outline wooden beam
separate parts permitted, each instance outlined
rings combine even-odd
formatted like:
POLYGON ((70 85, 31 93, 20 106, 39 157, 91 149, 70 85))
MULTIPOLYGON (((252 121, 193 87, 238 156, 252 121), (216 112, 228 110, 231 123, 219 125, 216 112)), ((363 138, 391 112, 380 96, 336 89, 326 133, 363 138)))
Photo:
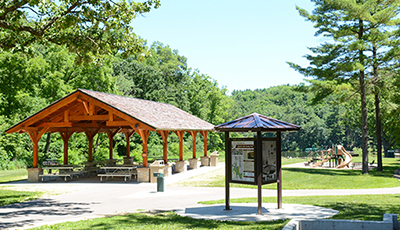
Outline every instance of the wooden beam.
POLYGON ((11 129, 7 131, 8 135, 9 133, 18 132, 21 128, 22 127, 27 127, 36 122, 50 115, 50 114, 55 112, 64 106, 72 102, 77 99, 77 98, 80 93, 74 93, 68 97, 63 99, 50 107, 42 111, 31 117, 30 118, 11 129))
POLYGON ((174 131, 174 133, 178 136, 179 140, 179 161, 183 161, 183 139, 184 133, 185 131, 180 130, 178 131, 174 131))
POLYGON ((113 127, 118 126, 116 127, 121 126, 130 126, 133 124, 127 121, 107 121, 106 124, 106 126, 110 126, 113 127))
POLYGON ((43 123, 37 127, 73 127, 73 126, 71 122, 46 122, 48 123, 43 123))
POLYGON ((193 148, 192 146, 193 150, 193 158, 196 158, 196 141, 197 131, 189 131, 190 135, 191 135, 193 140, 192 144, 193 148))
POLYGON ((68 115, 69 117, 70 110, 68 109, 69 110, 65 110, 64 113, 64 123, 68 123, 69 121, 68 115))
POLYGON ((158 130, 157 133, 161 135, 163 140, 163 156, 164 164, 167 164, 168 163, 167 148, 167 139, 169 135, 169 131, 165 130, 158 130))
POLYGON ((89 115, 90 111, 89 112, 89 107, 88 102, 84 101, 85 100, 78 99, 78 101, 80 101, 83 105, 84 108, 87 115, 89 115))
POLYGON ((109 117, 108 122, 113 122, 114 120, 114 113, 113 115, 112 111, 108 111, 108 115, 109 117))
POLYGON ((200 131, 200 133, 204 138, 204 156, 207 156, 207 136, 208 132, 206 131, 200 131))
POLYGON ((75 123, 74 122, 73 127, 82 128, 100 128, 104 127, 104 128, 107 126, 102 126, 97 123, 75 123))
POLYGON ((95 114, 95 107, 93 103, 90 103, 89 106, 89 116, 91 116, 95 114))
POLYGON ((109 116, 107 115, 88 115, 86 116, 78 115, 76 116, 70 116, 67 118, 71 121, 85 121, 92 120, 101 121, 105 121, 109 119, 109 116))

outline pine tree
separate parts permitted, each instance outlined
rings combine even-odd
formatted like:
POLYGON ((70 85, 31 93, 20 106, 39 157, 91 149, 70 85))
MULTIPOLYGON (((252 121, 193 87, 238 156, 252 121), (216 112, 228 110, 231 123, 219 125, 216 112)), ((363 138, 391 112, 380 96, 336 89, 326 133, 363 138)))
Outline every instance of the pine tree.
MULTIPOLYGON (((310 62, 310 66, 305 68, 290 62, 288 64, 293 68, 297 70, 304 75, 313 77, 319 81, 331 81, 337 84, 350 83, 353 87, 354 91, 360 94, 361 108, 362 154, 363 174, 368 174, 368 150, 367 109, 366 98, 368 91, 368 85, 372 79, 379 80, 379 68, 388 68, 392 67, 393 61, 393 57, 398 53, 397 49, 392 46, 396 41, 397 28, 399 24, 398 14, 400 9, 400 0, 312 0, 315 4, 314 12, 310 13, 303 9, 298 7, 297 8, 301 16, 314 23, 314 26, 317 30, 315 36, 323 35, 328 38, 328 42, 322 44, 318 47, 310 48, 314 55, 305 55, 310 62)), ((379 93, 376 101, 378 106, 379 104, 379 93)), ((379 106, 375 107, 379 110, 379 106)))

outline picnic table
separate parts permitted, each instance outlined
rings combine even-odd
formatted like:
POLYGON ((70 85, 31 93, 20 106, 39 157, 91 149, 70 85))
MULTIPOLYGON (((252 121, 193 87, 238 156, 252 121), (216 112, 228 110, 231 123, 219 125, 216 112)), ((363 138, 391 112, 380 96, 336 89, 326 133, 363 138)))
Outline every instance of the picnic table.
POLYGON ((132 166, 123 165, 119 166, 104 166, 99 168, 105 171, 103 172, 105 173, 98 174, 99 177, 101 182, 104 182, 103 177, 106 177, 106 182, 111 176, 111 178, 118 177, 124 177, 124 181, 127 182, 129 178, 129 182, 130 181, 132 180, 132 176, 136 177, 137 175, 137 170, 136 172, 137 166, 132 166))
POLYGON ((54 166, 50 167, 43 167, 43 172, 45 172, 41 175, 38 176, 41 177, 42 182, 45 182, 45 178, 48 178, 48 181, 52 179, 56 180, 58 178, 63 178, 65 182, 70 181, 75 177, 78 179, 82 174, 82 172, 81 167, 75 166, 54 166))

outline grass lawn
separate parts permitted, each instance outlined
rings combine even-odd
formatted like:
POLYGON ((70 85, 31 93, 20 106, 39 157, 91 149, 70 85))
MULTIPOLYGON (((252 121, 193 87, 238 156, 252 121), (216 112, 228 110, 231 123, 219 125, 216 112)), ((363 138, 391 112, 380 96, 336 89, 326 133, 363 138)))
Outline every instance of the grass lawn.
POLYGON ((27 178, 28 173, 26 169, 19 169, 15 170, 0 170, 0 183, 15 181, 28 179, 27 178))
MULTIPOLYGON (((383 171, 379 172, 374 169, 370 171, 369 175, 362 175, 361 170, 331 169, 307 168, 282 168, 282 182, 283 189, 356 189, 385 188, 400 186, 400 181, 393 177, 393 174, 396 169, 400 167, 398 159, 390 158, 383 158, 383 171)), ((220 169, 201 176, 195 177, 174 185, 179 186, 213 187, 225 187, 225 173, 224 169, 220 169)), ((256 189, 256 186, 230 183, 232 187, 252 188, 256 189)), ((304 159, 283 159, 283 164, 288 164, 289 162, 298 163, 298 161, 304 161, 304 159)), ((276 184, 263 185, 263 189, 276 189, 276 184)), ((354 158, 355 162, 359 162, 359 158, 354 158)))
POLYGON ((75 222, 69 222, 48 226, 42 226, 34 229, 80 229, 153 229, 211 229, 269 229, 273 230, 278 229, 282 229, 289 220, 283 221, 259 222, 240 222, 226 221, 204 220, 199 220, 186 217, 182 217, 172 212, 161 212, 157 213, 137 213, 101 218, 86 220, 75 222))
MULTIPOLYGON (((400 194, 390 194, 388 195, 359 195, 337 196, 321 196, 289 197, 283 197, 283 209, 285 203, 301 204, 319 206, 338 210, 340 213, 332 217, 332 219, 370 220, 381 221, 384 213, 397 214, 400 220, 400 194)), ((257 203, 257 198, 247 198, 231 199, 230 203, 257 203)), ((263 203, 276 203, 276 197, 263 197, 263 203)), ((217 201, 211 201, 199 202, 205 204, 221 204, 225 203, 225 200, 219 200, 217 201)))
MULTIPOLYGON (((282 221, 262 222, 237 222, 204 220, 198 220, 187 217, 181 217, 172 212, 161 212, 159 213, 137 213, 73 222, 69 222, 48 226, 43 226, 35 229, 281 229, 289 220, 282 221)), ((340 213, 331 218, 336 219, 367 220, 381 221, 384 213, 390 213, 397 214, 400 218, 400 194, 394 195, 360 195, 338 196, 291 197, 283 197, 283 209, 286 202, 289 203, 312 205, 335 209, 339 211, 340 213)), ((231 199, 231 203, 256 203, 258 198, 241 198, 239 199, 231 199)), ((275 203, 277 198, 271 197, 266 197, 262 199, 264 203, 275 203)), ((223 199, 216 201, 199 202, 205 204, 220 204, 225 202, 223 199)))
POLYGON ((37 192, 21 191, 9 190, 5 188, 1 187, 3 188, 0 188, 0 206, 8 205, 9 204, 17 203, 25 201, 37 199, 37 198, 41 197, 42 193, 43 192, 37 192))

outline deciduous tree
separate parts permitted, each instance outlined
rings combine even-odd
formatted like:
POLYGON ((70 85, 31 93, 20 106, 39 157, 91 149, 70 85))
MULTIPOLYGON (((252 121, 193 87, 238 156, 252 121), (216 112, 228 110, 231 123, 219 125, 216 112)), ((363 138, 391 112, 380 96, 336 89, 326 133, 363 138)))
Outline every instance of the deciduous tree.
POLYGON ((115 50, 119 50, 127 54, 131 53, 140 54, 142 50, 142 44, 137 36, 133 32, 131 24, 133 19, 139 15, 150 11, 152 7, 157 7, 160 5, 159 0, 148 0, 139 2, 135 2, 130 0, 119 0, 115 1, 107 0, 60 0, 56 1, 50 0, 14 0, 4 1, 0 1, 0 48, 7 50, 19 51, 20 50, 25 51, 29 50, 30 45, 34 43, 54 43, 60 45, 67 45, 70 51, 78 54, 78 61, 83 61, 87 62, 91 60, 91 55, 108 54, 115 50))

